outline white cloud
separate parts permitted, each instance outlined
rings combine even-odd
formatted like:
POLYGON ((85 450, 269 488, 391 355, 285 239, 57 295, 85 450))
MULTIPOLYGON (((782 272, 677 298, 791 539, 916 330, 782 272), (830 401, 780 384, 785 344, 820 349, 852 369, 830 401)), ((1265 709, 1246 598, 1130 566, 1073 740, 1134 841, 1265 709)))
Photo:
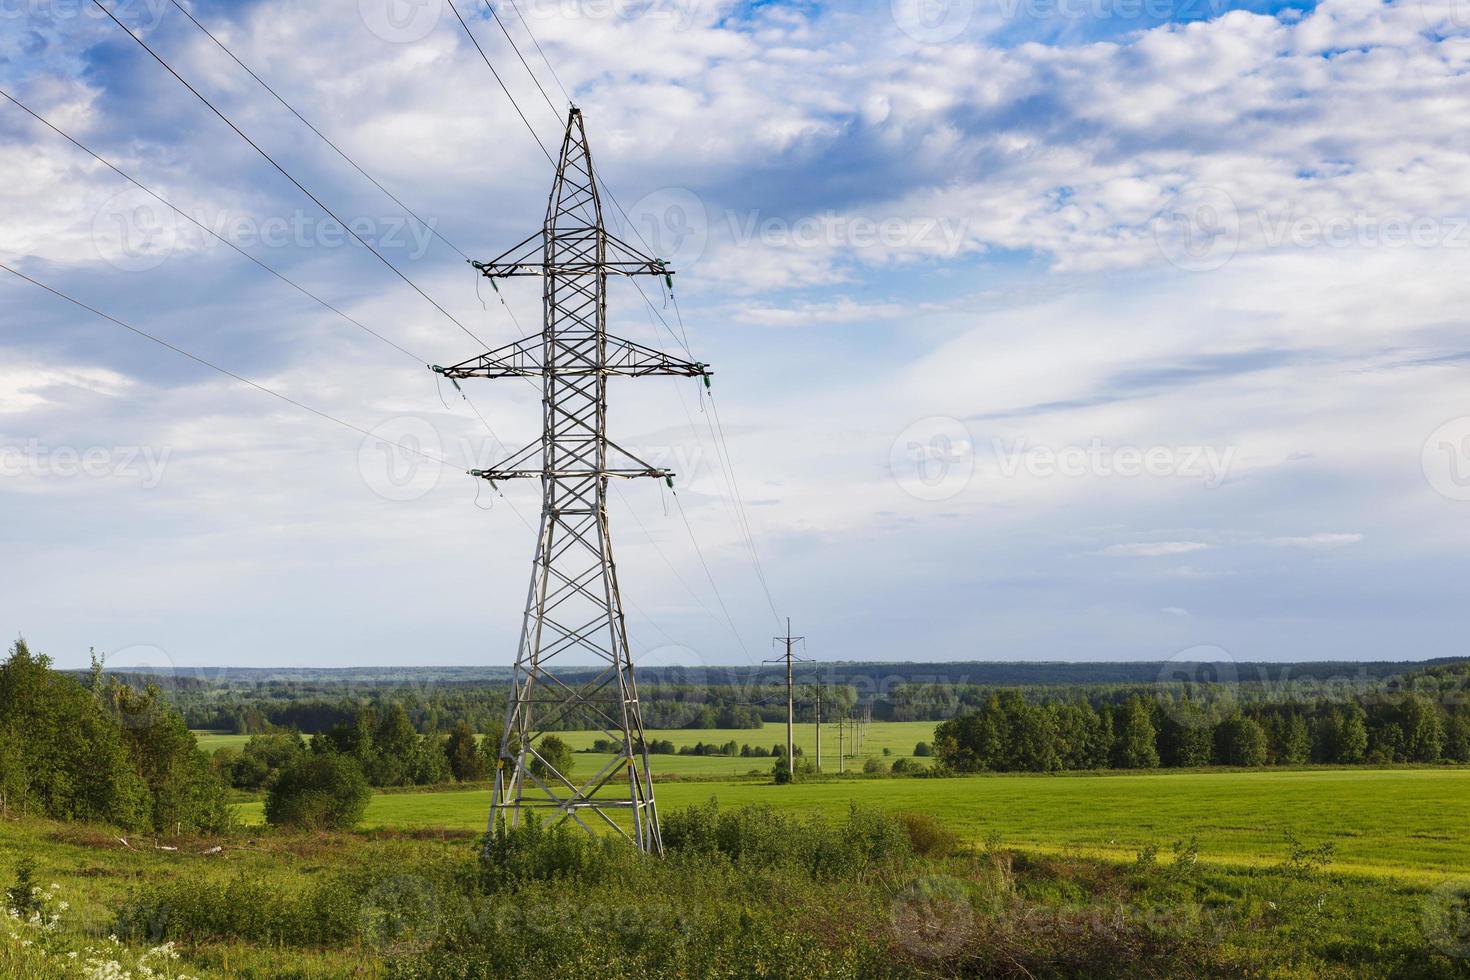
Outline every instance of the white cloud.
POLYGON ((1117 557, 1159 557, 1181 555, 1205 550, 1209 548, 1208 544, 1201 542, 1178 541, 1176 542, 1155 542, 1133 543, 1115 545, 1104 548, 1099 554, 1117 557))
POLYGON ((1279 547, 1320 549, 1341 547, 1362 542, 1364 535, 1355 533, 1319 533, 1305 536, 1276 537, 1268 541, 1271 545, 1279 547))

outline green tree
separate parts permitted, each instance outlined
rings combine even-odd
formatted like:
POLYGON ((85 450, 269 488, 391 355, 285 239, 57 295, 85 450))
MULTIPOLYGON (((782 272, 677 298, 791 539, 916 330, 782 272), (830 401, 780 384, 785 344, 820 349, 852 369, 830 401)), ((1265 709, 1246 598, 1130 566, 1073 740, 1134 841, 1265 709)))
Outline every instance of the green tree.
POLYGON ((1277 752, 1277 765, 1303 765, 1310 761, 1311 753, 1311 739, 1306 720, 1301 714, 1293 712, 1281 722, 1280 741, 1277 752))
POLYGON ((1252 718, 1237 714, 1219 724, 1215 732, 1217 758, 1222 765, 1252 767, 1265 765, 1268 757, 1268 740, 1264 728, 1252 718))
POLYGON ((1189 768, 1208 766, 1212 761, 1214 750, 1212 725, 1206 711, 1199 705, 1186 697, 1165 705, 1158 738, 1161 762, 1164 766, 1189 768))
POLYGON ((1157 745, 1157 736, 1149 704, 1141 696, 1134 696, 1118 709, 1113 760, 1114 767, 1126 769, 1158 768, 1160 761, 1157 745))
POLYGON ((212 769, 208 755, 198 748, 196 739, 180 715, 169 706, 158 686, 150 684, 140 691, 113 679, 106 689, 105 700, 117 722, 135 768, 146 785, 152 801, 150 824, 158 831, 222 830, 231 823, 231 812, 225 800, 224 783, 212 769))
POLYGON ((530 767, 531 772, 541 779, 553 778, 551 772, 553 768, 563 776, 570 777, 574 767, 574 755, 569 745, 555 734, 549 734, 542 737, 534 746, 537 757, 533 757, 530 767))
POLYGON ((475 734, 467 723, 461 719, 452 729, 444 746, 450 770, 455 780, 461 782, 476 781, 485 778, 486 770, 485 761, 479 750, 475 734))
POLYGON ((1463 707, 1449 715, 1445 725, 1444 759, 1458 763, 1470 763, 1470 711, 1463 707))
POLYGON ((1369 737, 1366 714, 1360 705, 1354 702, 1348 705, 1342 714, 1342 723, 1335 761, 1345 764, 1360 763, 1366 758, 1369 746, 1369 737))
POLYGON ((282 769, 265 802, 266 821, 274 826, 288 826, 316 830, 350 829, 360 822, 371 796, 371 789, 358 762, 346 754, 328 751, 302 755, 282 769))
POLYGON ((147 787, 133 763, 116 720, 108 715, 100 698, 74 678, 51 670, 50 658, 32 653, 23 639, 16 641, 0 671, 0 754, 0 790, 8 811, 43 815, 56 819, 92 820, 130 829, 149 827, 152 822, 152 805, 147 787))
POLYGON ((1410 694, 1405 696, 1400 706, 1401 725, 1405 734, 1406 743, 1404 749, 1405 758, 1409 761, 1423 763, 1439 762, 1443 754, 1444 732, 1438 709, 1434 702, 1421 695, 1410 694))

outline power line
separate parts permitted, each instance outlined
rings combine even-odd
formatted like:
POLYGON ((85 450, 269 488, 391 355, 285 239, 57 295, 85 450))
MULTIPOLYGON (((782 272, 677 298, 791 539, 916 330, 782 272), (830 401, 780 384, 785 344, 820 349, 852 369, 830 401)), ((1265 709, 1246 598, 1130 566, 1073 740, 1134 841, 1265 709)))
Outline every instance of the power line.
MULTIPOLYGON (((676 579, 706 614, 718 623, 719 619, 692 587, 668 557, 632 506, 620 488, 615 486, 616 491, 636 523, 642 531, 655 551, 674 575, 676 579)), ((731 634, 749 659, 750 653, 739 631, 730 623, 731 634)), ((718 597, 718 588, 714 589, 718 597)))
POLYGON ((755 543, 748 516, 730 455, 713 393, 709 396, 711 414, 716 425, 720 444, 724 446, 724 454, 728 462, 730 479, 735 496, 736 504, 759 579, 773 614, 779 623, 780 619, 755 543))
POLYGON ((280 272, 245 251, 232 241, 216 232, 125 172, 105 158, 66 133, 7 92, 0 88, 0 94, 33 118, 122 177, 136 187, 209 235, 259 267, 348 322, 419 363, 424 363, 422 358, 390 339, 365 325, 280 272))
MULTIPOLYGON (((290 405, 367 437, 382 441, 382 437, 368 430, 283 394, 192 353, 168 341, 129 324, 86 303, 35 279, 1 262, 0 268, 33 285, 59 298, 201 365, 290 405)), ((395 447, 443 466, 451 466, 444 458, 394 442, 395 447)))
POLYGON ((560 121, 560 113, 545 91, 536 75, 532 70, 507 30, 489 0, 484 0, 485 5, 493 18, 512 47, 520 61, 525 68, 555 117, 560 121))
MULTIPOLYGON (((366 170, 297 110, 253 69, 247 65, 226 45, 176 0, 170 1, 222 51, 313 133, 335 151, 341 158, 433 236, 469 262, 470 257, 440 232, 434 224, 419 215, 366 170)), ((513 311, 503 297, 496 295, 518 333, 524 333, 513 311)))
POLYGON ((454 13, 458 21, 505 94, 549 162, 556 166, 556 162, 543 143, 513 95, 493 65, 475 36, 452 0, 446 0, 447 4, 454 13))
MULTIPOLYGON (((708 563, 699 544, 677 492, 672 492, 682 521, 687 531, 698 558, 714 593, 717 601, 732 631, 738 635, 738 630, 720 592, 708 563)), ((742 642, 741 647, 749 659, 750 654, 742 642)))
MULTIPOLYGON (((285 275, 246 252, 233 242, 216 232, 63 131, 1 88, 0 94, 45 126, 113 171, 126 180, 237 253, 346 321, 420 364, 424 363, 423 358, 357 320, 285 275)), ((462 390, 461 396, 493 439, 501 443, 500 438, 478 407, 462 390)), ((506 501, 512 510, 529 529, 530 525, 510 501, 506 501)))
POLYGON ((226 115, 182 76, 145 41, 131 31, 99 0, 92 0, 119 28, 146 51, 162 66, 285 177, 394 273, 461 330, 483 347, 487 345, 360 235, 253 140, 226 115))
POLYGON ((554 67, 545 53, 520 10, 515 0, 508 0, 517 16, 547 67, 561 92, 569 103, 573 100, 562 83, 554 67))
POLYGON ((428 231, 463 258, 468 259, 467 255, 441 234, 433 224, 422 218, 358 164, 344 151, 298 111, 258 74, 241 60, 233 51, 220 40, 177 0, 171 0, 172 4, 232 60, 258 83, 287 110, 330 147, 361 175, 428 231))

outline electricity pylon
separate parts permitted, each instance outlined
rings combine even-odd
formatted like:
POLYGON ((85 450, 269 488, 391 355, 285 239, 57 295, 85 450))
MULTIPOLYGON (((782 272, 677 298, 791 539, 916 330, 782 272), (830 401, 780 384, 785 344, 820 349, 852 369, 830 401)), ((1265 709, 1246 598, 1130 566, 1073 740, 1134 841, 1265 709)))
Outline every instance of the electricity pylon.
POLYGON ((672 481, 673 473, 644 462, 606 438, 607 379, 663 375, 709 379, 709 368, 606 333, 608 276, 662 276, 672 286, 672 273, 661 260, 645 255, 607 231, 582 115, 575 106, 570 112, 543 228, 494 260, 473 265, 490 280, 532 275, 543 278, 544 332, 439 371, 447 379, 540 377, 543 391, 543 433, 541 438, 489 469, 471 474, 491 482, 538 477, 543 490, 540 530, 495 777, 490 822, 492 832, 501 817, 514 827, 526 811, 543 810, 553 822, 571 819, 589 831, 601 820, 649 854, 663 853, 654 790, 613 555, 606 503, 609 479, 649 477, 672 481), (540 752, 544 736, 570 723, 591 720, 618 746, 615 758, 590 777, 576 781, 540 752), (610 815, 620 810, 628 813, 632 833, 610 815), (576 658, 591 656, 596 670, 590 677, 576 658))

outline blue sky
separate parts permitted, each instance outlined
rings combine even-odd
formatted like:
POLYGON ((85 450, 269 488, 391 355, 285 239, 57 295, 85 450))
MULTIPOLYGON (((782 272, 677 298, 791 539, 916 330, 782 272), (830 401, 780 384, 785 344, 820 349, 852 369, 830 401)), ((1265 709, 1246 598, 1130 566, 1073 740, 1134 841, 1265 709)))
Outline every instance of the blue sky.
MULTIPOLYGON (((1207 645, 1239 660, 1460 656, 1470 471, 1466 389, 1470 22, 1454 2, 1223 5, 1212 0, 898 0, 849 4, 520 0, 520 9, 585 118, 603 175, 642 234, 674 262, 689 346, 716 369, 715 399, 773 600, 824 660, 1164 659, 1207 645)), ((489 464, 536 436, 538 393, 513 381, 469 386, 494 435, 419 363, 453 363, 479 353, 473 341, 358 246, 112 23, 84 4, 41 0, 0 6, 0 86, 200 221, 412 354, 375 340, 140 196, 116 176, 0 99, 0 261, 350 424, 427 446, 452 465, 414 468, 359 435, 274 401, 0 273, 0 625, 72 665, 94 646, 121 665, 506 664, 512 659, 532 545, 533 487, 493 501, 459 470, 489 464)), ((446 6, 407 0, 190 4, 194 15, 380 182, 466 254, 489 259, 538 227, 550 179, 547 163, 446 6)), ((612 437, 674 469, 700 552, 658 486, 628 485, 610 501, 633 644, 647 662, 740 663, 766 656, 776 624, 757 580, 698 389, 688 382, 649 379, 614 386, 612 437)), ((535 284, 479 290, 465 263, 317 140, 165 0, 130 0, 112 9, 296 176, 487 344, 507 343, 540 317, 535 284)), ((483 6, 459 6, 544 142, 557 141, 564 98, 508 7, 505 21, 554 104, 548 106, 483 6)), ((614 291, 613 331, 672 349, 673 305, 614 291)))

